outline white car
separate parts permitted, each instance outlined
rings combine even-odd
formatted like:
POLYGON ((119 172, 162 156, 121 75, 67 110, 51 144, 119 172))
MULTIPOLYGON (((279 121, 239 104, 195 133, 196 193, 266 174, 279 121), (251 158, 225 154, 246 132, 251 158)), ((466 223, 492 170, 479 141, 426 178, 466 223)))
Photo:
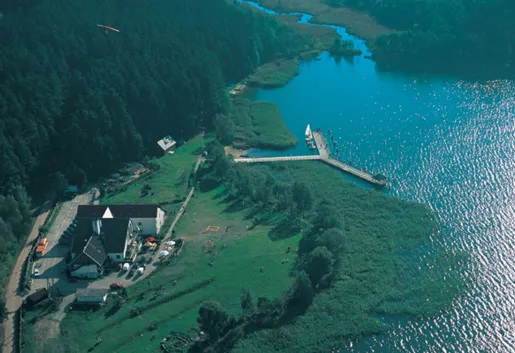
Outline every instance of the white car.
POLYGON ((39 268, 36 268, 34 271, 33 277, 34 275, 34 277, 38 277, 40 276, 40 272, 39 268))

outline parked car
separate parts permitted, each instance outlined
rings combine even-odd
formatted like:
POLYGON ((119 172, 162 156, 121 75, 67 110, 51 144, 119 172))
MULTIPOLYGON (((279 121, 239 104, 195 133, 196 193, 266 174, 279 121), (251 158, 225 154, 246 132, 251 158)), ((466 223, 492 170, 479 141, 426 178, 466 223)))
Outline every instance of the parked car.
POLYGON ((40 276, 40 272, 39 268, 35 268, 33 275, 34 277, 38 277, 40 276))
POLYGON ((137 269, 133 267, 133 269, 132 267, 128 274, 128 277, 132 277, 134 274, 136 270, 137 269))
POLYGON ((112 283, 110 286, 111 289, 119 289, 124 287, 124 284, 119 282, 115 282, 117 283, 112 283))

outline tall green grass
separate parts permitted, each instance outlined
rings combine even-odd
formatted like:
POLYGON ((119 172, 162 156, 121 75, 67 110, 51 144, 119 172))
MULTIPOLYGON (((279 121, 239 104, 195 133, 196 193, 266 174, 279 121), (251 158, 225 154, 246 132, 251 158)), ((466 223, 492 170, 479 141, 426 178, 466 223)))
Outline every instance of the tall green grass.
POLYGON ((245 99, 233 99, 233 116, 237 129, 234 147, 241 148, 257 147, 267 149, 276 149, 280 150, 292 147, 297 143, 296 137, 289 131, 284 122, 278 105, 269 102, 259 101, 255 102, 245 99))

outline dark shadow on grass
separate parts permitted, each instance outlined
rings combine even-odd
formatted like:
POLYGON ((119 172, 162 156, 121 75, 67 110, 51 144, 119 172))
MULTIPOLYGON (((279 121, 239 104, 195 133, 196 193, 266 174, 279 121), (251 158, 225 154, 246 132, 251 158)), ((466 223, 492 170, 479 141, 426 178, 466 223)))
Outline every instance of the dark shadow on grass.
POLYGON ((228 199, 226 199, 218 203, 221 204, 228 204, 222 212, 223 213, 234 213, 239 212, 245 209, 245 208, 244 204, 240 201, 239 200, 225 201, 228 199))
POLYGON ((213 200, 217 200, 218 199, 223 198, 222 202, 226 200, 229 196, 228 197, 228 192, 224 187, 223 190, 218 193, 212 197, 213 200))
POLYGON ((301 228, 298 221, 289 219, 285 219, 280 222, 269 231, 268 235, 272 241, 286 239, 296 235, 301 231, 301 228))
POLYGON ((121 305, 114 305, 105 313, 104 318, 106 319, 114 315, 118 312, 121 307, 121 305))

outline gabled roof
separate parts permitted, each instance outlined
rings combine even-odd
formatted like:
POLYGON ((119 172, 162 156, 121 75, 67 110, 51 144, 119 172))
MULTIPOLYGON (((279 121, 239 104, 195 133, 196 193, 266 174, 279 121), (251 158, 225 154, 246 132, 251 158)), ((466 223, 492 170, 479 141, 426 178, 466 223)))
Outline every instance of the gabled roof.
POLYGON ((100 236, 94 233, 93 224, 93 220, 89 219, 80 219, 76 228, 71 252, 78 255, 74 262, 82 256, 86 256, 94 263, 102 267, 109 253, 122 253, 125 248, 130 221, 130 218, 108 218, 100 220, 100 236))
POLYGON ((86 245, 87 240, 94 234, 93 225, 91 220, 79 220, 73 236, 73 242, 71 250, 72 253, 77 254, 82 252, 86 245))
POLYGON ((112 212, 111 212, 109 207, 107 207, 102 217, 104 219, 110 218, 114 218, 112 212))
POLYGON ((167 136, 157 142, 158 145, 165 151, 174 146, 177 143, 169 136, 167 136))
MULTIPOLYGON (((78 205, 77 218, 88 218, 92 219, 99 218, 104 218, 104 216, 110 214, 113 218, 156 218, 160 206, 155 204, 151 204, 147 205, 78 205), (106 210, 109 209, 109 214, 106 210)), ((105 217, 106 219, 111 217, 105 217)))
POLYGON ((106 253, 121 253, 124 251, 127 239, 127 234, 130 220, 127 218, 113 218, 111 219, 102 219, 102 225, 101 230, 104 241, 104 247, 106 253))
POLYGON ((107 258, 106 251, 102 242, 99 236, 93 235, 89 240, 86 246, 83 251, 83 254, 90 258, 94 262, 99 266, 103 266, 103 265, 107 258))
POLYGON ((107 290, 106 289, 84 288, 80 288, 76 290, 76 297, 103 297, 107 294, 107 290))

